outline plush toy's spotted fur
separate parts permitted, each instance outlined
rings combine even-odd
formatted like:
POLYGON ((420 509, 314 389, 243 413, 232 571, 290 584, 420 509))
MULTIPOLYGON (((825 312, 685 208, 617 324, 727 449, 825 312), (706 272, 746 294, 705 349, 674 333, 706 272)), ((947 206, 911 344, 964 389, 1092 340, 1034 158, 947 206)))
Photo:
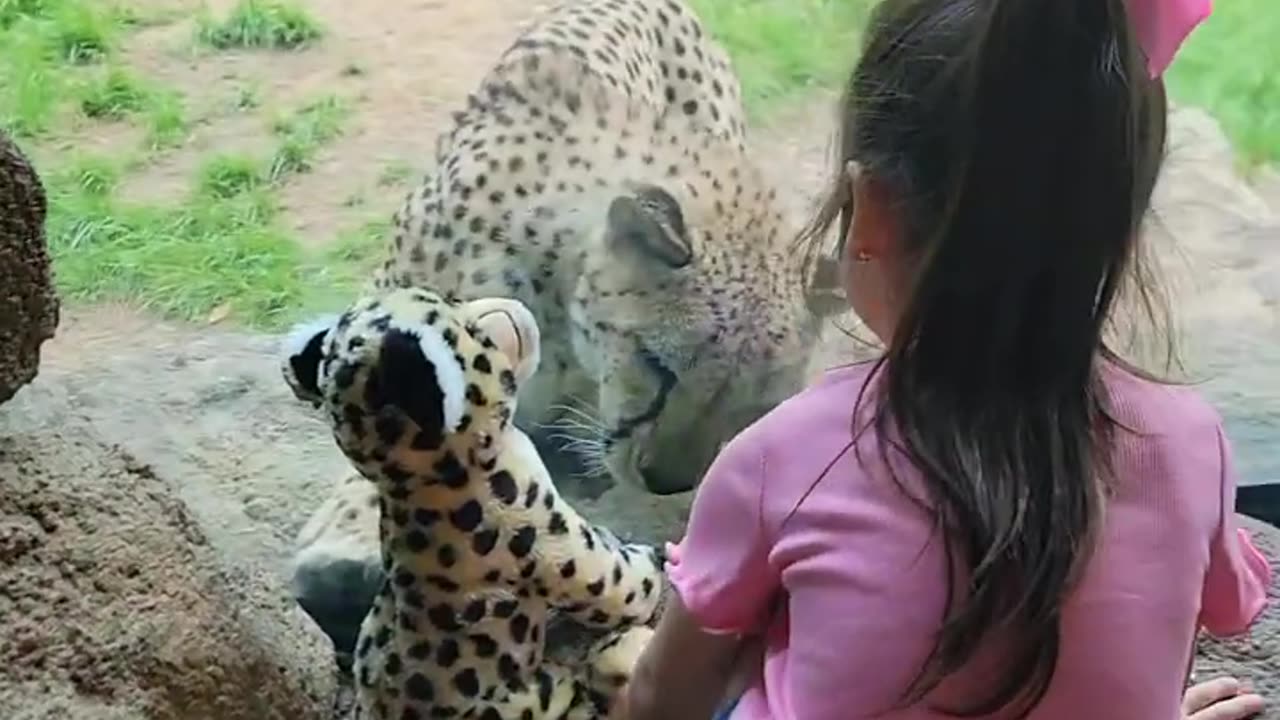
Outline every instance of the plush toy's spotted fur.
POLYGON ((343 452, 377 492, 384 581, 361 628, 354 658, 361 710, 375 720, 468 716, 480 719, 605 717, 648 637, 661 593, 661 560, 653 548, 622 543, 608 531, 584 521, 559 495, 531 442, 512 422, 516 393, 537 367, 539 343, 536 321, 519 301, 490 299, 456 303, 420 289, 404 289, 360 301, 333 323, 305 326, 290 341, 283 370, 296 395, 323 407, 343 452), (553 608, 593 628, 615 631, 595 647, 581 667, 569 667, 544 660, 545 627, 553 608))

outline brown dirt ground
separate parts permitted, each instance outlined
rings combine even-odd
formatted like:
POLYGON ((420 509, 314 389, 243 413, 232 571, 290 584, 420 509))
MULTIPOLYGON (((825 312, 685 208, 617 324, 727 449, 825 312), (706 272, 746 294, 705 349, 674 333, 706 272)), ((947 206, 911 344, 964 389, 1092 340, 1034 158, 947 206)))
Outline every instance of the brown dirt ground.
MULTIPOLYGON (((455 107, 524 24, 541 10, 541 4, 508 0, 379 0, 376 11, 342 0, 308 0, 306 10, 326 28, 326 37, 313 47, 295 52, 242 51, 213 53, 193 50, 194 18, 143 30, 130 44, 126 60, 145 75, 187 92, 191 114, 201 119, 185 147, 165 155, 127 184, 127 196, 168 200, 187 191, 197 165, 212 152, 266 155, 271 150, 270 119, 323 96, 337 96, 353 110, 339 140, 322 148, 310 172, 291 178, 282 193, 286 222, 309 247, 325 247, 341 229, 355 227, 372 217, 390 216, 403 193, 426 170, 437 134, 455 107), (235 105, 243 90, 252 89, 263 103, 257 112, 240 112, 235 105), (392 182, 383 176, 400 168, 412 171, 392 182)), ((190 11, 200 5, 192 0, 163 0, 164 5, 190 11)), ((215 14, 233 3, 223 0, 209 4, 215 14)))

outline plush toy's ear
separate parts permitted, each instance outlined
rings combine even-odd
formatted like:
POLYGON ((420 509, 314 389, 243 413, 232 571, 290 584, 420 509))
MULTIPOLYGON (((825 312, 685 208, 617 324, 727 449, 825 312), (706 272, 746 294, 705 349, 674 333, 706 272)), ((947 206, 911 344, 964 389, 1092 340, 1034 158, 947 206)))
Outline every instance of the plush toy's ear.
POLYGON ((470 302, 467 307, 469 317, 509 360, 518 384, 525 382, 535 373, 540 361, 540 332, 536 320, 526 306, 517 300, 500 298, 486 298, 470 302))
POLYGON ((391 328, 383 338, 376 363, 367 381, 364 395, 371 411, 377 412, 386 407, 395 407, 416 424, 424 435, 425 445, 437 445, 443 436, 457 429, 465 409, 466 381, 453 351, 439 332, 431 327, 412 330, 391 328))
POLYGON ((336 317, 324 317, 295 326, 286 337, 283 350, 284 356, 282 369, 286 381, 299 399, 317 404, 321 401, 322 395, 319 385, 320 366, 324 353, 324 342, 330 330, 336 322, 336 317))

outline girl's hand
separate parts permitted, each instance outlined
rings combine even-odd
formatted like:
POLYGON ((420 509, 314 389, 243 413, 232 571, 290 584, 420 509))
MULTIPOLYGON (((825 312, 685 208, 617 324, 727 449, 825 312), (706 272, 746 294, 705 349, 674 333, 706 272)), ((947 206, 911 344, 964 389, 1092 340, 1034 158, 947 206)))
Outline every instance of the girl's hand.
POLYGON ((1248 691, 1236 678, 1224 677, 1197 684, 1189 688, 1184 695, 1182 706, 1184 720, 1245 720, 1254 717, 1265 709, 1265 702, 1260 696, 1248 691))

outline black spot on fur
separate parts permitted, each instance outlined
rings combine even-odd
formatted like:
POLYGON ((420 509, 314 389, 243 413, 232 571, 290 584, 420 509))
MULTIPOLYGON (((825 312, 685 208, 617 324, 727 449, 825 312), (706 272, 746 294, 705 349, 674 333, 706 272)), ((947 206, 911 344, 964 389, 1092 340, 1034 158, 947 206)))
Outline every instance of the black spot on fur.
POLYGON ((490 374, 492 371, 492 365, 487 355, 479 354, 474 359, 472 365, 475 370, 483 374, 490 374))
POLYGON ((475 669, 471 668, 466 668, 455 675, 453 679, 453 685, 461 695, 467 698, 474 698, 479 694, 480 690, 479 679, 475 669))
POLYGON ((513 372, 509 370, 503 370, 499 377, 503 392, 510 396, 514 396, 517 391, 517 386, 515 376, 513 372))
POLYGON ((438 575, 427 575, 423 580, 427 583, 447 593, 456 593, 461 589, 459 584, 450 578, 438 575))
POLYGON ((523 643, 526 641, 528 632, 531 624, 529 618, 523 614, 518 614, 510 621, 510 628, 513 640, 517 643, 523 643))
POLYGON ((589 593, 594 596, 601 596, 605 587, 605 580, 602 578, 586 586, 589 593))
POLYGON ((432 653, 432 649, 430 643, 426 641, 422 641, 411 646, 407 652, 409 657, 419 661, 426 660, 432 653))
POLYGON ((472 548, 475 553, 482 557, 487 556, 494 548, 497 542, 499 533, 495 528, 476 532, 472 539, 472 548))
POLYGON ((487 612, 487 602, 483 599, 475 599, 468 603, 462 613, 462 618, 465 622, 472 623, 478 622, 486 616, 487 612))
POLYGON ((461 489, 467 485, 468 477, 466 469, 454 454, 447 451, 433 466, 439 480, 447 487, 454 489, 461 489))
POLYGON ((459 530, 465 532, 474 531, 483 521, 484 515, 482 507, 478 501, 471 499, 450 513, 450 522, 459 530))
POLYGON ((430 544, 427 535, 419 530, 415 529, 408 532, 405 536, 405 541, 406 547, 410 552, 419 553, 427 549, 430 544))
POLYGON ((497 642, 491 637, 485 634, 478 633, 468 636, 475 647, 475 653, 478 658, 490 658, 497 654, 498 648, 497 642))
POLYGON ((489 482, 492 493, 499 500, 507 505, 511 505, 515 503, 518 497, 518 488, 515 479, 507 470, 502 470, 495 473, 489 477, 489 482))
POLYGON ((458 623, 456 613, 452 606, 442 603, 430 608, 427 612, 428 618, 432 625, 438 629, 445 632, 456 632, 461 630, 461 625, 458 623))
POLYGON ((548 532, 552 535, 563 535, 568 533, 568 527, 564 517, 560 512, 554 512, 551 516, 548 523, 548 532))
POLYGON ((457 552, 452 545, 444 544, 437 552, 437 560, 441 566, 447 569, 453 567, 457 561, 457 552))
POLYGON ((413 700, 420 702, 430 702, 434 700, 435 696, 435 690, 433 685, 428 678, 420 673, 412 673, 405 684, 405 690, 408 697, 413 700))
POLYGON ((531 526, 524 526, 517 530, 511 539, 508 543, 508 549, 517 560, 526 557, 531 551, 536 540, 537 534, 536 529, 531 526))
POLYGON ((446 668, 450 668, 457 662, 460 657, 460 649, 457 642, 451 638, 445 638, 437 648, 435 660, 440 667, 446 668))
POLYGON ((520 666, 510 654, 503 653, 498 661, 498 673, 499 677, 509 688, 514 689, 520 685, 520 666))

